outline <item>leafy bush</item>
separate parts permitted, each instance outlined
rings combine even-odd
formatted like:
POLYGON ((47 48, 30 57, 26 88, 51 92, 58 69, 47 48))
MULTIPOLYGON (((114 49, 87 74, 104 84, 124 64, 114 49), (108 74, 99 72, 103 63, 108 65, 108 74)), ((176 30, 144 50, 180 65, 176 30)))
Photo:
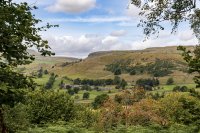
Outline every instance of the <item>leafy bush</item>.
POLYGON ((7 128, 10 133, 12 133, 16 132, 20 130, 21 131, 27 131, 30 125, 30 120, 29 122, 28 116, 29 114, 27 112, 27 106, 24 105, 20 103, 16 104, 12 109, 10 106, 5 106, 5 105, 3 106, 4 114, 4 120, 7 128))
POLYGON ((146 90, 151 91, 152 89, 152 87, 158 86, 160 83, 158 79, 156 78, 152 78, 154 79, 140 79, 136 81, 136 85, 137 85, 144 88, 146 90))
POLYGON ((56 75, 53 73, 52 73, 48 81, 45 86, 45 89, 51 89, 52 88, 54 83, 57 76, 58 75, 56 75))
POLYGON ((116 75, 120 75, 122 73, 129 73, 130 75, 141 74, 145 72, 146 72, 152 76, 157 77, 163 77, 168 75, 172 73, 172 70, 176 69, 176 68, 173 63, 170 62, 170 61, 155 59, 157 60, 153 63, 150 63, 145 66, 144 65, 140 65, 132 66, 131 64, 131 60, 129 59, 124 61, 125 60, 116 61, 111 64, 107 65, 106 66, 105 70, 110 71, 116 75))
POLYGON ((174 84, 174 79, 173 78, 169 78, 166 83, 166 85, 170 85, 174 84))
POLYGON ((173 91, 180 92, 188 92, 189 90, 187 86, 177 86, 173 88, 173 91))
POLYGON ((109 99, 109 96, 106 94, 102 94, 97 96, 92 104, 94 106, 92 107, 96 109, 100 107, 101 107, 104 102, 109 99))
POLYGON ((72 119, 73 119, 74 113, 74 104, 73 100, 71 100, 70 96, 63 92, 46 91, 42 91, 38 90, 36 91, 30 92, 27 97, 26 103, 28 107, 28 112, 30 121, 33 123, 38 124, 56 121, 61 120, 68 121, 72 119))
POLYGON ((83 92, 83 99, 89 99, 90 93, 89 92, 85 92, 84 94, 83 92))

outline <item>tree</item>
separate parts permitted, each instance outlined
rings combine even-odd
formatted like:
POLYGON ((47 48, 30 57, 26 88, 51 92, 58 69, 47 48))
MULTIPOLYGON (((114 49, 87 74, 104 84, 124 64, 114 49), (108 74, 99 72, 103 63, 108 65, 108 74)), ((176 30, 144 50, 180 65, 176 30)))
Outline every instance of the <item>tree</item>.
POLYGON ((59 85, 59 88, 62 89, 65 87, 64 81, 62 79, 59 85))
POLYGON ((136 70, 132 69, 134 70, 131 70, 130 75, 136 75, 136 70))
POLYGON ((188 63, 189 71, 187 72, 191 73, 195 73, 199 74, 194 77, 194 82, 198 85, 195 87, 200 87, 200 45, 198 45, 198 47, 197 45, 193 51, 188 50, 184 47, 180 46, 179 45, 178 50, 181 50, 183 52, 182 55, 184 58, 184 60, 188 63))
MULTIPOLYGON (((0 85, 6 85, 7 92, 1 88, 1 92, 6 98, 8 92, 14 95, 16 90, 14 89, 27 88, 33 88, 36 86, 30 78, 13 70, 19 65, 23 65, 31 63, 34 59, 34 55, 29 55, 28 49, 33 47, 37 49, 43 56, 48 55, 54 55, 49 49, 48 42, 42 39, 39 33, 40 31, 44 31, 53 26, 48 24, 42 27, 37 27, 41 20, 35 18, 31 11, 38 8, 34 6, 33 7, 29 6, 26 2, 18 4, 13 2, 10 0, 1 0, 0 3, 0 54, 1 52, 0 61, 0 85)), ((2 104, 0 106, 0 129, 2 133, 6 133, 6 127, 3 121, 3 115, 2 104)), ((10 104, 11 101, 7 101, 3 103, 4 104, 10 104)))
POLYGON ((45 86, 45 89, 51 89, 52 88, 54 83, 57 76, 58 75, 56 75, 53 73, 52 73, 48 81, 45 86))
POLYGON ((75 93, 76 93, 77 95, 80 90, 80 88, 79 87, 75 87, 73 88, 75 93))
MULTIPOLYGON (((139 0, 132 0, 132 4, 141 9, 141 11, 139 15, 143 16, 138 25, 138 26, 142 26, 144 29, 143 31, 146 36, 147 39, 151 36, 149 35, 159 34, 160 30, 164 30, 164 22, 170 22, 172 26, 172 33, 176 32, 176 31, 178 27, 181 22, 185 22, 189 23, 190 28, 192 29, 194 34, 200 43, 200 10, 197 3, 197 0, 145 0, 147 1, 139 0)), ((184 59, 188 64, 189 68, 189 72, 194 73, 195 71, 199 75, 194 77, 194 80, 198 88, 200 85, 200 54, 200 45, 198 44, 194 49, 193 51, 189 50, 188 50, 184 47, 181 46, 177 49, 183 51, 183 55, 184 59)))
POLYGON ((188 92, 189 90, 187 86, 175 86, 173 89, 174 92, 188 92))
POLYGON ((83 92, 83 99, 89 99, 90 93, 89 92, 85 92, 84 94, 83 92))
POLYGON ((115 70, 114 75, 121 75, 121 73, 122 73, 120 68, 119 68, 115 70))
POLYGON ((42 78, 43 74, 43 68, 41 67, 38 71, 38 78, 42 78))
POLYGON ((109 99, 109 96, 106 94, 102 94, 97 96, 92 104, 95 109, 96 109, 102 106, 105 101, 109 99))
POLYGON ((174 81, 172 77, 168 79, 166 83, 166 85, 170 85, 174 84, 174 81))
POLYGON ((46 75, 49 74, 48 70, 46 70, 48 69, 44 70, 44 74, 46 75))
POLYGON ((125 89, 126 85, 127 87, 127 83, 123 78, 120 84, 120 87, 123 89, 125 89))
POLYGON ((116 85, 120 84, 121 80, 119 76, 115 76, 113 82, 115 85, 116 85))

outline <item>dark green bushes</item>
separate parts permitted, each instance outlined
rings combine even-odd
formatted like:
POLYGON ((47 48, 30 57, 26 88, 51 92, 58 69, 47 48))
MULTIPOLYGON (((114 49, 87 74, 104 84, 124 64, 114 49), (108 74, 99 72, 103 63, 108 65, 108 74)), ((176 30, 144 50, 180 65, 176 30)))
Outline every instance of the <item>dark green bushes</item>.
POLYGON ((158 79, 156 78, 152 78, 154 79, 140 79, 136 81, 136 85, 137 85, 144 88, 146 90, 151 91, 152 89, 152 87, 158 86, 160 83, 158 79))
POLYGON ((133 75, 147 73, 154 77, 163 77, 168 75, 172 73, 172 70, 176 69, 176 68, 172 62, 163 60, 155 59, 157 60, 153 63, 151 63, 144 65, 138 65, 132 66, 130 60, 124 61, 117 61, 111 64, 107 65, 106 66, 105 70, 110 71, 116 75, 119 75, 123 73, 130 73, 128 74, 133 75))

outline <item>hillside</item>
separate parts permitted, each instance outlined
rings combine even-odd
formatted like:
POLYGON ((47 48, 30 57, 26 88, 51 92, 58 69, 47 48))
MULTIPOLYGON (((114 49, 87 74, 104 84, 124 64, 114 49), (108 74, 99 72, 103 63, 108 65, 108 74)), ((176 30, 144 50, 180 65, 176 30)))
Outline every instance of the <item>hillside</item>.
MULTIPOLYGON (((177 47, 173 46, 173 47, 148 48, 144 50, 130 51, 107 51, 91 53, 87 58, 77 63, 73 63, 69 65, 65 66, 56 65, 55 67, 50 70, 61 76, 67 76, 74 79, 75 78, 85 78, 96 79, 113 78, 114 74, 108 71, 104 70, 105 69, 105 65, 108 65, 116 61, 125 60, 131 59, 133 64, 137 64, 144 65, 148 63, 155 62, 155 60, 159 59, 160 60, 165 60, 173 62, 178 65, 182 64, 184 66, 179 66, 181 67, 186 66, 179 51, 176 51, 177 47)), ((159 78, 162 84, 163 83, 164 84, 169 77, 173 77, 175 79, 176 83, 193 83, 192 79, 193 75, 190 75, 182 71, 175 70, 173 73, 168 76, 163 77, 159 78)), ((144 78, 151 77, 150 75, 146 74, 136 75, 122 74, 121 77, 126 79, 127 81, 131 82, 135 81, 140 78, 144 78)), ((188 49, 192 49, 193 47, 188 45, 188 49)))
POLYGON ((22 66, 19 67, 26 70, 23 72, 28 73, 30 73, 36 71, 40 68, 43 67, 45 69, 51 70, 54 66, 55 68, 55 65, 59 65, 58 66, 62 64, 67 62, 71 63, 72 62, 76 62, 80 60, 80 59, 75 58, 71 57, 64 57, 50 56, 52 57, 46 56, 47 57, 42 56, 37 52, 33 50, 29 50, 29 52, 30 54, 35 56, 35 61, 32 61, 34 62, 28 65, 22 66))

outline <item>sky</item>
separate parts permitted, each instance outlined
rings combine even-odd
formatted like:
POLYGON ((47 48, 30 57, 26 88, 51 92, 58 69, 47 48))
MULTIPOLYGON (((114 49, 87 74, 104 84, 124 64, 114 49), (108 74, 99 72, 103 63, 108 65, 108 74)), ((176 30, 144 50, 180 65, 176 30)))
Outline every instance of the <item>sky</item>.
POLYGON ((159 33, 159 37, 152 37, 145 41, 144 42, 144 37, 142 27, 136 27, 140 19, 139 13, 139 9, 130 4, 130 0, 13 0, 16 2, 28 2, 29 4, 37 6, 39 9, 33 11, 37 18, 43 20, 41 25, 48 22, 51 24, 57 24, 60 26, 57 28, 52 28, 45 32, 40 33, 44 39, 48 40, 50 46, 57 56, 63 56, 83 58, 87 57, 89 53, 98 51, 121 50, 138 50, 147 48, 152 47, 159 47, 179 45, 195 45, 197 41, 186 23, 181 25, 175 34, 171 34, 171 29, 170 24, 166 24, 165 30, 159 33))

